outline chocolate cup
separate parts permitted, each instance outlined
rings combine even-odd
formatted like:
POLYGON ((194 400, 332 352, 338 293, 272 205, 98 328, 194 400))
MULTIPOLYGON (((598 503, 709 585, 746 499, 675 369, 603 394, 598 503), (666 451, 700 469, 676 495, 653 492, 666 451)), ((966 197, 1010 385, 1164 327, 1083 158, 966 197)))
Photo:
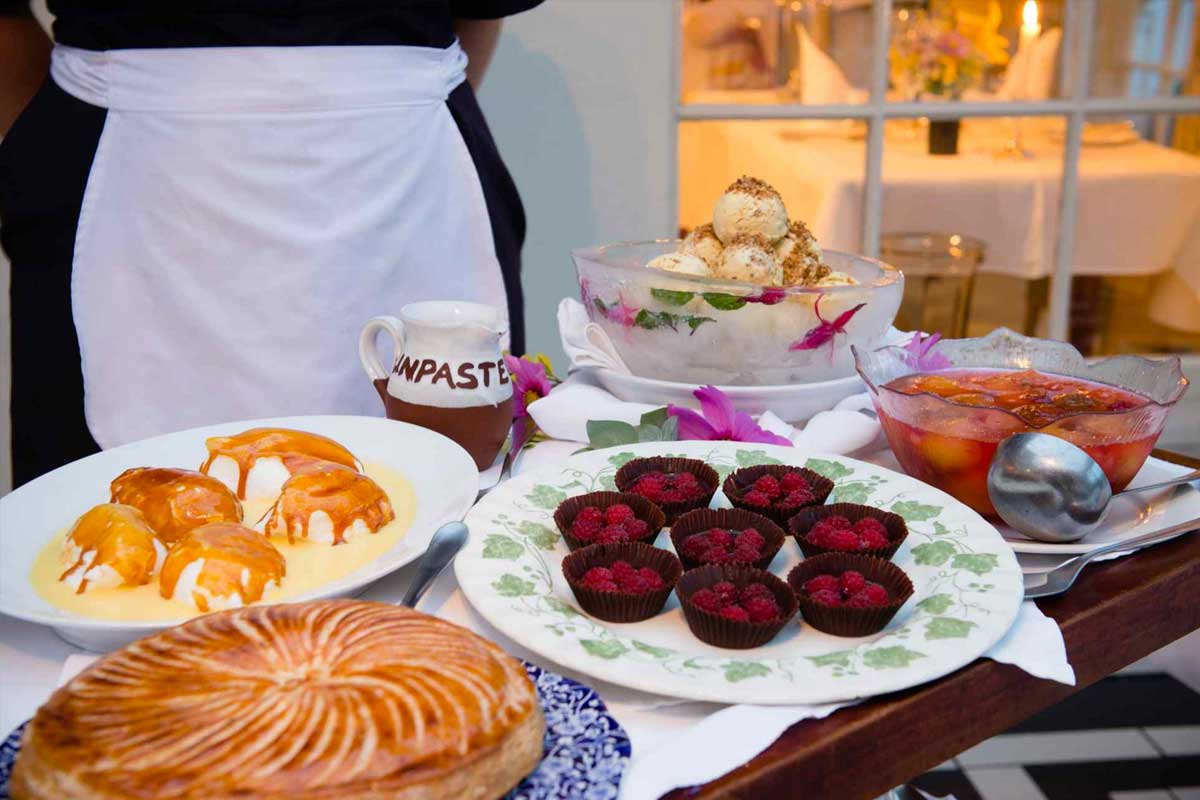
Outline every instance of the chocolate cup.
POLYGON ((685 572, 675 586, 687 624, 694 635, 703 642, 719 647, 731 649, 748 649, 764 645, 773 639, 795 615, 798 604, 794 593, 789 585, 768 571, 743 565, 707 565, 685 572), (717 614, 700 609, 693 605, 690 598, 697 591, 708 588, 721 581, 729 581, 740 589, 750 583, 763 583, 772 591, 781 609, 781 617, 774 621, 758 623, 729 620, 717 614))
POLYGON ((807 508, 792 517, 788 524, 788 530, 796 540, 804 556, 808 558, 829 553, 843 553, 868 556, 890 561, 909 534, 905 520, 897 514, 869 506, 847 503, 836 503, 825 506, 807 508), (813 544, 807 540, 807 534, 818 521, 832 515, 844 516, 853 524, 866 517, 877 519, 885 526, 889 543, 887 547, 852 551, 837 550, 813 544))
POLYGON ((765 570, 781 548, 786 537, 784 530, 769 519, 759 514, 741 509, 704 509, 692 510, 680 516, 670 530, 670 538, 677 554, 685 569, 690 570, 710 563, 687 558, 683 553, 682 545, 686 539, 714 528, 740 530, 755 528, 764 538, 763 556, 748 565, 765 570))
POLYGON ((780 526, 786 528, 790 519, 803 509, 823 505, 835 487, 833 481, 814 471, 806 468, 784 465, 759 465, 736 470, 725 479, 722 488, 725 495, 733 506, 766 516, 780 526), (786 510, 756 507, 745 503, 743 497, 755 481, 764 475, 771 475, 780 480, 789 472, 799 472, 808 483, 814 495, 812 502, 786 510))
POLYGON ((638 622, 653 617, 661 611, 683 571, 682 565, 672 552, 639 542, 624 542, 609 544, 594 544, 571 553, 562 561, 562 572, 576 599, 585 612, 602 620, 618 623, 638 622), (651 567, 664 579, 664 587, 657 591, 638 594, 600 591, 583 587, 580 582, 588 570, 594 567, 607 567, 618 560, 624 560, 636 568, 651 567))
POLYGON ((696 500, 678 503, 657 503, 666 516, 666 524, 670 525, 684 513, 694 509, 708 507, 720 484, 720 478, 715 470, 702 461, 695 459, 663 457, 636 458, 623 466, 615 474, 615 482, 619 491, 627 492, 640 476, 649 472, 660 471, 666 473, 691 472, 707 489, 707 493, 696 500))
POLYGON ((834 552, 807 558, 788 572, 787 583, 795 593, 802 618, 816 629, 836 636, 859 637, 871 635, 883 629, 915 591, 910 579, 901 569, 889 561, 859 554, 834 552), (857 570, 869 581, 879 583, 887 589, 892 599, 886 606, 862 609, 843 606, 831 607, 811 600, 801 589, 806 581, 821 574, 831 574, 837 577, 847 570, 857 570))
POLYGON ((624 504, 630 507, 637 518, 647 522, 650 531, 646 536, 633 540, 652 546, 665 524, 664 514, 659 507, 650 501, 638 495, 627 493, 600 491, 569 498, 559 505, 553 516, 556 526, 570 550, 574 551, 597 543, 576 538, 571 532, 571 527, 577 514, 585 507, 594 506, 603 510, 613 505, 624 504))

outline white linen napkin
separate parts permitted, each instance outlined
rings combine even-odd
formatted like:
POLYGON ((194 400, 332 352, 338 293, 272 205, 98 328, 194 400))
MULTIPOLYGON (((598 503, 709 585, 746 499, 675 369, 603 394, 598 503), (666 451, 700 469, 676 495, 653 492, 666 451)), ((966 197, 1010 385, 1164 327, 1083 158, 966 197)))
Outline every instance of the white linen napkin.
POLYGON ((631 374, 606 333, 600 326, 590 320, 582 303, 572 298, 565 298, 560 301, 557 313, 561 344, 570 362, 569 371, 590 367, 600 367, 624 374, 631 374))

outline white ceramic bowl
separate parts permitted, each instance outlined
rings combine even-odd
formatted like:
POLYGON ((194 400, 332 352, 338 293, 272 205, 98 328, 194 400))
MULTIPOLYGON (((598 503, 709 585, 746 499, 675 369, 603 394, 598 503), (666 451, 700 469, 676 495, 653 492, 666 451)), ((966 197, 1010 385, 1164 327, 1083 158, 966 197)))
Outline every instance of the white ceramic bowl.
POLYGON ((109 450, 66 465, 27 484, 0 499, 0 613, 47 625, 69 643, 102 653, 174 624, 169 621, 113 621, 79 616, 52 606, 36 592, 29 578, 35 559, 49 540, 66 528, 91 506, 108 501, 109 482, 126 468, 149 465, 195 468, 204 460, 206 437, 233 434, 253 427, 285 427, 321 434, 340 442, 364 462, 381 464, 402 473, 412 486, 417 504, 414 521, 406 535, 387 552, 341 579, 289 600, 352 596, 377 579, 413 561, 424 552, 434 531, 447 521, 461 519, 476 499, 479 475, 468 453, 451 440, 424 428, 380 418, 343 416, 304 416, 228 423, 164 435, 109 450))

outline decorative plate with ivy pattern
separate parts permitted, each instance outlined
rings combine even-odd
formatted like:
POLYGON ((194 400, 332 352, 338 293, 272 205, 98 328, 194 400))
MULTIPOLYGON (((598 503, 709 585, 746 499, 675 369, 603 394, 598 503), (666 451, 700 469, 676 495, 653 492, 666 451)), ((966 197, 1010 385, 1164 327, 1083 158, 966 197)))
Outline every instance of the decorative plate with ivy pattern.
MULTIPOLYGON (((493 491, 465 518, 472 537, 456 560, 456 576, 468 600, 489 623, 528 649, 587 675, 631 688, 684 698, 731 703, 784 704, 832 702, 896 691, 936 679, 971 662, 992 647, 1011 627, 1023 597, 1022 575, 1011 548, 985 519, 948 495, 917 480, 867 463, 838 456, 812 456, 790 448, 730 442, 685 441, 640 444, 581 453, 556 466, 519 476, 493 491), (898 513, 907 519, 911 534, 893 560, 913 579, 915 595, 881 633, 859 639, 839 638, 816 631, 797 618, 767 646, 745 651, 724 650, 702 643, 689 632, 674 594, 658 617, 634 624, 613 624, 590 617, 580 610, 560 571, 567 551, 552 522, 553 510, 568 496, 612 487, 615 470, 632 458, 653 455, 679 455, 706 460, 723 476, 739 467, 767 463, 785 463, 812 468, 834 480, 837 488, 830 501, 866 503, 898 513)), ((770 567, 781 578, 802 556, 790 537, 770 567)), ((664 531, 655 544, 670 548, 669 538, 664 531)), ((728 505, 719 492, 714 504, 728 505)))

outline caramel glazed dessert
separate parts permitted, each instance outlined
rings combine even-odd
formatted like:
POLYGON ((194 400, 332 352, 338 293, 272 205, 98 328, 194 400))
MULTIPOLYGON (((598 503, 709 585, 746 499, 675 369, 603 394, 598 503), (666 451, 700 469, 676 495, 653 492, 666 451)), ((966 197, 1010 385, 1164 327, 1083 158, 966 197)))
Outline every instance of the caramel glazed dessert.
POLYGON ((29 724, 9 784, 13 800, 194 800, 433 800, 437 798, 494 800, 512 789, 542 760, 545 723, 535 690, 520 662, 468 630, 407 608, 368 602, 330 600, 243 608, 211 614, 140 640, 99 660, 52 695, 29 724))
POLYGON ((685 275, 746 282, 769 287, 803 286, 808 287, 836 286, 857 284, 857 280, 848 274, 832 270, 824 261, 822 251, 813 234, 802 220, 789 220, 782 198, 772 186, 756 178, 743 176, 731 185, 718 200, 714 209, 712 222, 693 229, 682 242, 678 251, 660 256, 650 261, 647 267, 685 275))

